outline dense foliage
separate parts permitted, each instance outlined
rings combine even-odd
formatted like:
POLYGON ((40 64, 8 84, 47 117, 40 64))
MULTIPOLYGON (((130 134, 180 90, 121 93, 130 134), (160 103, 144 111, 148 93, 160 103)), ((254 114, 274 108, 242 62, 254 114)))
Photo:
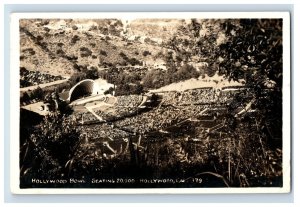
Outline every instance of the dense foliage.
MULTIPOLYGON (((31 178, 37 178, 58 179, 66 176, 66 164, 71 155, 76 151, 79 139, 79 135, 76 129, 75 123, 68 119, 63 118, 66 117, 58 112, 46 116, 42 122, 31 129, 29 133, 29 137, 25 137, 25 141, 21 148, 20 158, 21 180, 25 183, 31 183, 31 178)), ((22 133, 20 138, 24 138, 22 133)), ((29 121, 33 123, 34 119, 29 121)), ((20 187, 26 187, 25 185, 20 187)))
POLYGON ((227 42, 220 46, 220 56, 223 58, 219 65, 219 74, 225 74, 229 79, 238 80, 242 78, 245 80, 246 86, 254 91, 253 103, 250 108, 260 111, 257 117, 258 127, 262 128, 265 136, 274 141, 274 139, 281 139, 282 117, 282 86, 283 64, 282 59, 283 55, 282 42, 282 20, 259 19, 243 19, 237 24, 230 21, 224 22, 223 27, 227 36, 227 42), (264 93, 264 89, 269 89, 268 93, 264 93))

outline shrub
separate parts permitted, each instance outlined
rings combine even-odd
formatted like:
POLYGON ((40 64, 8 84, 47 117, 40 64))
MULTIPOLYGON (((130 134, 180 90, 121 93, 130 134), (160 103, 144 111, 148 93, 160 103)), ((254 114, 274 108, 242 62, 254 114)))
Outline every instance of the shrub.
POLYGON ((82 47, 80 48, 81 56, 82 57, 87 57, 92 55, 92 51, 88 48, 86 47, 82 47))
POLYGON ((40 35, 39 34, 36 38, 37 41, 39 42, 43 40, 44 38, 40 35))
POLYGON ((145 56, 145 57, 152 54, 150 52, 146 50, 146 51, 143 52, 143 56, 145 56))
POLYGON ((76 44, 76 42, 80 40, 79 36, 77 35, 76 35, 72 37, 71 42, 72 44, 76 44))
POLYGON ((67 58, 67 59, 71 61, 73 60, 77 60, 78 58, 78 57, 74 55, 70 55, 65 57, 67 58))
POLYGON ((75 25, 73 25, 72 28, 74 30, 78 30, 78 27, 75 25))
POLYGON ((22 50, 23 53, 30 55, 35 55, 35 50, 34 52, 33 48, 30 48, 22 50))
POLYGON ((57 46, 61 47, 64 46, 64 43, 59 42, 58 44, 57 42, 57 46))
POLYGON ((107 56, 107 52, 103 50, 100 50, 100 55, 107 56))
POLYGON ((127 56, 124 52, 120 52, 119 55, 123 58, 127 57, 127 56))
POLYGON ((48 27, 44 27, 44 31, 48 33, 50 30, 48 27))
POLYGON ((27 141, 27 146, 25 149, 30 151, 30 153, 20 152, 24 154, 24 158, 21 162, 22 169, 28 169, 21 172, 21 178, 23 185, 33 185, 27 183, 26 180, 30 180, 37 177, 42 178, 51 178, 55 179, 63 177, 69 166, 65 166, 69 159, 72 159, 72 156, 74 153, 78 144, 79 136, 78 132, 76 131, 76 127, 75 122, 69 120, 64 118, 61 114, 56 112, 51 116, 46 116, 40 124, 34 130, 30 136, 24 138, 29 141, 27 141), (27 165, 28 163, 32 163, 29 169, 27 165), (46 133, 49 136, 45 136, 46 133), (27 170, 30 173, 26 173, 27 170))
POLYGON ((71 76, 69 80, 72 86, 73 85, 74 85, 82 80, 86 79, 86 74, 85 74, 81 72, 76 72, 78 73, 75 73, 71 76))
POLYGON ((86 78, 89 79, 97 79, 99 77, 98 74, 98 69, 97 68, 92 66, 89 70, 86 71, 86 78))
POLYGON ((65 53, 62 49, 58 49, 56 52, 57 55, 64 55, 65 53))
POLYGON ((132 66, 136 65, 140 65, 142 63, 140 61, 135 58, 132 58, 128 60, 129 62, 132 66))

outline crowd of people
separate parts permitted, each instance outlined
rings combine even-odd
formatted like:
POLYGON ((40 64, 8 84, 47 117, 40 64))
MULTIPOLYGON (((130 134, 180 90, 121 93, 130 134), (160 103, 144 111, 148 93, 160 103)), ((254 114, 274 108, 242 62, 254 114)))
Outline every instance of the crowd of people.
POLYGON ((98 115, 100 118, 101 116, 101 119, 108 121, 112 120, 114 118, 113 114, 110 113, 112 112, 104 112, 100 109, 93 109, 94 113, 98 115))
POLYGON ((83 112, 77 112, 73 114, 73 119, 77 121, 79 123, 83 123, 81 124, 92 122, 98 121, 97 117, 92 114, 91 112, 87 111, 83 112))
POLYGON ((127 96, 118 96, 117 101, 115 107, 138 107, 141 103, 143 99, 143 96, 137 95, 129 95, 127 96))
MULTIPOLYGON (((181 92, 173 91, 165 93, 164 93, 162 102, 165 104, 184 106, 194 104, 192 105, 203 104, 225 104, 231 102, 237 93, 246 89, 232 90, 224 90, 208 88, 200 88, 198 89, 194 89, 181 92)), ((247 96, 251 95, 250 94, 247 90, 247 96)))
POLYGON ((181 122, 188 119, 195 118, 205 109, 204 105, 201 106, 199 105, 183 107, 165 106, 166 105, 154 108, 146 112, 140 112, 135 116, 117 121, 116 124, 126 128, 129 130, 134 131, 138 133, 144 134, 150 132, 164 130, 181 122))
POLYGON ((52 82, 63 79, 64 78, 60 76, 56 76, 48 74, 41 73, 38 71, 30 71, 24 68, 21 68, 20 73, 20 86, 21 88, 30 86, 35 85, 37 85, 52 82))
POLYGON ((103 118, 103 119, 108 120, 108 121, 113 119, 113 117, 118 118, 120 118, 125 117, 134 113, 137 112, 138 108, 138 106, 142 103, 143 97, 144 96, 134 95, 129 95, 127 96, 119 96, 118 95, 117 100, 111 108, 113 109, 109 111, 96 110, 98 111, 96 111, 94 110, 96 114, 103 118))
MULTIPOLYGON (((160 104, 156 107, 141 109, 137 108, 143 100, 143 96, 134 95, 128 96, 119 96, 114 106, 110 110, 92 109, 96 114, 103 119, 106 123, 90 125, 85 125, 81 126, 81 130, 91 139, 101 137, 108 138, 108 143, 117 146, 116 143, 124 143, 129 136, 137 136, 141 135, 143 138, 149 136, 154 133, 163 134, 168 134, 172 133, 172 128, 181 127, 181 125, 187 121, 190 123, 194 123, 200 135, 204 131, 211 127, 214 127, 222 122, 222 116, 227 107, 223 104, 230 101, 237 92, 228 90, 224 91, 215 91, 211 89, 195 89, 182 92, 169 92, 163 94, 160 104)), ((85 123, 96 121, 99 119, 90 112, 86 112, 84 113, 76 113, 76 117, 78 121, 84 120, 85 123)), ((156 135, 160 136, 164 135, 156 135)))
POLYGON ((179 101, 183 104, 207 104, 212 102, 216 102, 219 96, 218 95, 215 91, 209 88, 207 89, 196 89, 187 91, 183 93, 182 94, 179 101))

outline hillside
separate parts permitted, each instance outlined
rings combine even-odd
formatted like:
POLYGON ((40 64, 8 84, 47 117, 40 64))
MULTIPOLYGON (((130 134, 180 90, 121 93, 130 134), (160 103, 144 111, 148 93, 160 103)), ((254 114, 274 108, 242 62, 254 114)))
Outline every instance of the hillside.
POLYGON ((35 43, 33 38, 21 31, 20 46, 20 68, 23 67, 32 71, 37 71, 54 75, 60 75, 67 76, 73 73, 73 63, 61 57, 53 55, 52 53, 44 49, 39 44, 35 43))
POLYGON ((168 41, 169 39, 173 37, 174 33, 177 31, 178 27, 184 24, 184 20, 172 19, 138 19, 131 21, 128 25, 128 33, 132 35, 140 36, 144 36, 152 38, 159 39, 164 42, 168 41))
MULTIPOLYGON (((165 50, 159 44, 142 42, 138 39, 131 40, 128 36, 124 36, 120 35, 123 29, 116 20, 95 20, 91 21, 75 20, 22 20, 20 23, 20 58, 21 62, 20 67, 24 67, 29 70, 37 70, 55 75, 71 75, 82 68, 95 68, 99 69, 111 66, 141 65, 145 62, 153 64, 157 61, 162 61, 165 50)), ((139 28, 143 31, 143 26, 139 28)))

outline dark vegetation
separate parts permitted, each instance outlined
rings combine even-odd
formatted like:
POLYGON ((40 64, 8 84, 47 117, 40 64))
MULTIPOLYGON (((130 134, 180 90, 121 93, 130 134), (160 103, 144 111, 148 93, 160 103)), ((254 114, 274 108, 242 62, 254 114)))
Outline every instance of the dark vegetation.
POLYGON ((148 72, 147 73, 142 80, 144 87, 148 88, 149 89, 158 88, 169 84, 174 83, 193 78, 198 78, 200 74, 193 66, 187 64, 179 67, 175 67, 170 68, 166 71, 160 70, 152 70, 148 72))
MULTIPOLYGON (((36 178, 36 177, 48 179, 57 179, 59 175, 59 177, 64 176, 65 170, 64 165, 71 155, 75 153, 76 147, 79 139, 79 135, 74 127, 74 123, 70 122, 70 121, 63 118, 64 115, 57 113, 50 116, 46 116, 39 126, 37 125, 31 128, 29 133, 30 135, 25 142, 21 147, 21 151, 20 155, 21 161, 20 171, 21 179, 21 183, 26 183, 31 182, 31 178, 36 178), (54 122, 56 126, 52 126, 54 122), (26 175, 30 175, 29 177, 26 175)), ((21 138, 23 135, 21 133, 21 138)))
POLYGON ((39 71, 33 72, 35 71, 28 71, 26 68, 22 67, 20 69, 20 88, 36 85, 42 84, 59 80, 61 80, 64 78, 60 76, 52 76, 54 75, 40 73, 39 71))

